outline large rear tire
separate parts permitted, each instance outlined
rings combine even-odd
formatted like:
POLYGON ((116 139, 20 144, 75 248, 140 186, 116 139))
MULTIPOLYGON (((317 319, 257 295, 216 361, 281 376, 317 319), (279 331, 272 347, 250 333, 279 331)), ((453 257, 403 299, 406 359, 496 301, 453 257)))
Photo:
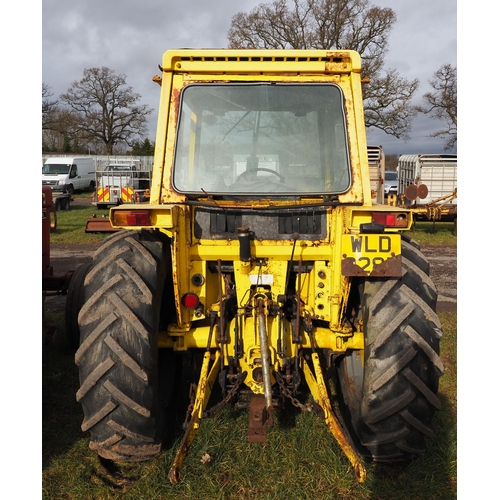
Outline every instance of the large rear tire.
POLYGON ((172 379, 166 380, 176 372, 173 352, 167 353, 167 364, 159 367, 158 332, 164 284, 169 270, 168 246, 161 236, 147 232, 123 231, 110 236, 96 252, 92 268, 85 278, 85 302, 80 311, 79 318, 81 344, 75 356, 80 375, 80 386, 76 399, 82 403, 84 415, 82 431, 90 431, 90 448, 97 451, 100 456, 107 459, 126 462, 147 460, 159 452, 166 435, 164 426, 165 418, 174 390, 172 379))
POLYGON ((360 351, 349 352, 337 361, 337 372, 342 401, 341 407, 346 426, 361 452, 376 461, 391 462, 410 459, 426 450, 425 438, 433 435, 431 421, 435 412, 441 405, 437 395, 439 377, 443 374, 444 368, 439 356, 439 342, 442 334, 440 321, 435 312, 437 297, 435 288, 426 272, 427 264, 417 265, 412 246, 403 241, 403 276, 399 279, 366 279, 360 287, 361 309, 365 339, 364 360, 360 351))

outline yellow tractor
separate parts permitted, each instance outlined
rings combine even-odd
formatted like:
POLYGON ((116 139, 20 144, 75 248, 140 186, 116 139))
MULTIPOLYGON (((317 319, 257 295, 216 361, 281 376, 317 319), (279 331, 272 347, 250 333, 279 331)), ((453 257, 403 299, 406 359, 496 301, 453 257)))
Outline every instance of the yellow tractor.
POLYGON ((429 264, 416 243, 404 234, 413 225, 410 209, 372 204, 362 97, 360 54, 347 50, 264 50, 184 49, 166 51, 160 67, 161 75, 153 78, 161 87, 150 204, 113 206, 110 211, 110 224, 117 229, 96 252, 83 286, 84 301, 79 313, 80 344, 75 357, 81 379, 77 397, 84 410, 82 429, 90 432, 90 448, 104 458, 119 462, 147 460, 159 452, 176 428, 177 402, 185 400, 184 436, 168 476, 173 483, 179 482, 181 465, 201 423, 226 405, 249 410, 248 440, 264 441, 277 411, 285 411, 290 404, 323 418, 362 482, 366 475, 365 460, 388 462, 410 459, 425 450, 425 437, 432 435, 431 420, 440 403, 436 395, 443 365, 439 357, 441 326, 435 311, 437 292, 429 276, 429 264), (189 373, 194 377, 191 386, 184 381, 189 373))

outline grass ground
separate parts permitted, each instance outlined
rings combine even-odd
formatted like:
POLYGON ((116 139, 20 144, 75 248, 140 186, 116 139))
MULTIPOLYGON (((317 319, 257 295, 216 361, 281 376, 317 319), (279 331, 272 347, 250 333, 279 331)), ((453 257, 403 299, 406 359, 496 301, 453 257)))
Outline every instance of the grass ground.
MULTIPOLYGON (((56 230, 50 234, 51 243, 60 244, 83 244, 100 242, 108 235, 104 233, 85 233, 86 220, 94 216, 101 217, 109 215, 109 210, 99 210, 92 205, 88 206, 72 203, 69 210, 61 210, 55 213, 56 230)), ((75 198, 79 198, 90 199, 90 193, 83 192, 75 194, 75 198)), ((51 215, 51 221, 54 222, 54 215, 51 215)))
POLYGON ((441 354, 445 367, 445 373, 441 380, 439 394, 442 405, 434 420, 435 437, 429 440, 426 454, 406 466, 390 467, 367 465, 367 481, 358 484, 350 465, 322 420, 312 413, 298 413, 293 424, 283 415, 278 415, 278 421, 268 432, 268 441, 263 444, 247 442, 248 415, 228 408, 217 416, 203 421, 181 471, 183 481, 175 486, 170 483, 167 476, 180 441, 179 435, 174 446, 147 463, 131 464, 110 472, 100 462, 95 453, 88 448, 88 435, 80 430, 83 413, 74 396, 78 388, 78 374, 71 351, 64 336, 64 319, 62 313, 48 313, 47 321, 58 328, 57 340, 43 348, 42 486, 44 499, 148 499, 204 500, 285 499, 419 500, 456 498, 457 478, 457 430, 456 312, 440 314, 444 333, 441 344, 441 354))
POLYGON ((452 222, 437 222, 417 221, 412 228, 408 233, 413 238, 421 245, 446 245, 457 246, 457 238, 455 234, 455 224, 452 222))

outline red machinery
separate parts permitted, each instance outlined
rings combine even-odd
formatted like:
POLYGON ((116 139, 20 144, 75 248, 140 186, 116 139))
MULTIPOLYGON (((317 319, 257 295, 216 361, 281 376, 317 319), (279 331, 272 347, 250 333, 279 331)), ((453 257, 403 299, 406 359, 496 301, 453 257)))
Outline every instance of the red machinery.
MULTIPOLYGON (((57 276, 53 276, 53 269, 50 262, 50 233, 55 231, 57 228, 56 208, 53 202, 52 190, 51 186, 42 186, 42 291, 43 305, 47 296, 52 295, 66 295, 74 271, 68 271, 65 275, 57 276)), ((55 328, 46 324, 45 319, 45 308, 43 308, 43 319, 44 337, 49 340, 53 339, 55 332, 55 328)))

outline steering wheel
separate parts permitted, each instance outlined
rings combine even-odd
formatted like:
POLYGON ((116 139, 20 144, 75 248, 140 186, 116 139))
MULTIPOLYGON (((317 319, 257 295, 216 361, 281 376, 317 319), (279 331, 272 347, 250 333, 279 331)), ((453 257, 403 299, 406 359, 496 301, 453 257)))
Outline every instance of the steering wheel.
POLYGON ((281 183, 285 183, 285 178, 280 174, 274 170, 268 168, 258 167, 257 168, 253 168, 245 171, 236 178, 235 182, 239 182, 240 180, 244 180, 250 173, 254 173, 260 171, 268 172, 273 174, 277 176, 279 179, 281 183))

